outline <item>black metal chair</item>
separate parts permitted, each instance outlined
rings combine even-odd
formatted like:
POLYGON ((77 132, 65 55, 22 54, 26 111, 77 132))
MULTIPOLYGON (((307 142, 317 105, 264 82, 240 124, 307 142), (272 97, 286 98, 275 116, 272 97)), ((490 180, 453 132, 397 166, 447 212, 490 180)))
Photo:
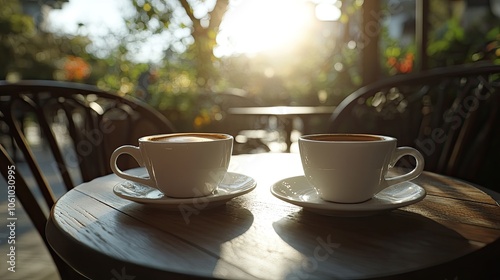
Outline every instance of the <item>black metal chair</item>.
POLYGON ((456 177, 497 190, 500 173, 496 170, 500 165, 500 94, 500 65, 480 63, 435 69, 424 72, 394 76, 358 89, 343 100, 336 109, 330 119, 330 132, 361 133, 375 133, 398 137, 398 145, 412 146, 420 150, 426 159, 426 170, 456 177))
MULTIPOLYGON (((39 233, 45 241, 46 207, 39 204, 32 192, 38 189, 49 209, 53 206, 56 198, 53 192, 54 185, 48 180, 44 171, 48 166, 40 166, 38 153, 51 158, 43 164, 49 162, 50 168, 58 177, 57 184, 63 185, 66 190, 70 190, 76 185, 110 173, 109 158, 114 149, 125 144, 138 145, 137 139, 144 135, 174 132, 174 127, 165 117, 140 101, 127 97, 122 97, 89 85, 50 81, 25 81, 14 83, 0 82, 0 124, 2 128, 3 143, 0 147, 1 171, 7 182, 8 166, 27 165, 30 174, 22 174, 21 170, 16 170, 16 194, 39 233), (33 127, 39 130, 40 142, 35 143, 27 137, 28 129, 33 127), (27 185, 29 175, 34 178, 35 185, 27 185), (17 155, 20 150, 21 158, 17 155)), ((74 279, 78 276, 47 246, 63 279, 74 279)), ((123 161, 119 162, 120 168, 130 168, 138 165, 131 159, 124 157, 123 161)))

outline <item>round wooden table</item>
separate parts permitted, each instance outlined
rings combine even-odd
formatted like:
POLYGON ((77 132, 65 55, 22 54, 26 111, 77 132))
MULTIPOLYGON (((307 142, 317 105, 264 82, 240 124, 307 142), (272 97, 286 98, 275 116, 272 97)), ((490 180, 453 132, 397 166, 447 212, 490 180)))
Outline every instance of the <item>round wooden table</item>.
POLYGON ((229 171, 249 175, 257 181, 257 187, 251 192, 233 199, 221 206, 206 210, 198 204, 191 205, 189 214, 150 207, 118 197, 113 192, 113 187, 124 181, 112 174, 80 185, 60 198, 53 208, 46 229, 48 242, 66 262, 91 279, 174 279, 181 278, 274 279, 378 278, 399 279, 483 279, 499 275, 497 262, 500 255, 500 210, 498 204, 484 192, 467 183, 447 177, 426 172, 413 182, 424 188, 428 194, 422 201, 402 208, 368 217, 346 218, 318 215, 278 199, 270 193, 270 186, 281 179, 303 174, 299 154, 268 154, 233 156, 229 171))

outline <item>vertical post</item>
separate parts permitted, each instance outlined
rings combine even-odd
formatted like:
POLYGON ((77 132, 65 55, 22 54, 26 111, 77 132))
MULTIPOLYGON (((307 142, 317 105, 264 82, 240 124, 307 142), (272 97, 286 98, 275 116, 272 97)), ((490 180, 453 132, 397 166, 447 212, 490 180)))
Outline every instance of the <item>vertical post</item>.
POLYGON ((367 1, 365 0, 362 7, 362 41, 360 46, 361 48, 361 58, 362 60, 361 65, 362 69, 361 69, 363 85, 366 85, 374 82, 379 78, 380 72, 380 63, 379 40, 381 29, 381 23, 380 0, 371 0, 367 1))
POLYGON ((416 50, 416 70, 419 71, 425 70, 429 68, 427 50, 428 40, 429 26, 428 17, 430 9, 429 8, 429 0, 416 0, 416 32, 415 36, 416 50))

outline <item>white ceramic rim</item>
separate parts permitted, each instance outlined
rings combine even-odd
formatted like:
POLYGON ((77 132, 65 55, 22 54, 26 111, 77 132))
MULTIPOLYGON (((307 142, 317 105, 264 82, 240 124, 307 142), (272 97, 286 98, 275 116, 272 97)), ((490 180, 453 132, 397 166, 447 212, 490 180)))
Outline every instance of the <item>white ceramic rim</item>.
MULTIPOLYGON (((213 141, 209 141, 211 142, 215 142, 233 140, 233 136, 228 134, 222 133, 215 133, 199 132, 201 133, 195 132, 182 132, 180 133, 172 133, 162 134, 150 135, 141 137, 141 138, 137 141, 142 142, 164 144, 167 142, 159 141, 152 141, 151 138, 175 137, 178 136, 197 136, 201 137, 208 136, 221 136, 225 138, 213 138, 213 141)), ((202 143, 200 142, 168 142, 168 144, 176 144, 197 143, 202 143)))
POLYGON ((313 134, 303 135, 299 137, 299 140, 307 142, 322 143, 328 144, 335 143, 348 143, 353 144, 360 143, 358 144, 374 143, 378 143, 390 141, 397 141, 397 139, 393 137, 381 135, 374 134, 358 133, 327 133, 323 134, 313 134), (309 139, 315 137, 320 137, 322 136, 352 136, 354 137, 359 136, 379 138, 379 140, 375 140, 363 141, 364 140, 356 141, 329 141, 319 140, 309 139))

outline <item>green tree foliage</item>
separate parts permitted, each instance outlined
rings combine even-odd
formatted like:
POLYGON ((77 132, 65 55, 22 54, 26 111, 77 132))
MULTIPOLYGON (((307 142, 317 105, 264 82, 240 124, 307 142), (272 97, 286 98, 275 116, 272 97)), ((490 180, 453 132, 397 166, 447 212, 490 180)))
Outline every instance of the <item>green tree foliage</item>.
POLYGON ((167 31, 171 34, 170 48, 179 43, 188 47, 183 54, 193 67, 196 83, 202 88, 208 88, 214 84, 218 78, 214 66, 216 59, 213 52, 214 47, 216 44, 216 38, 222 18, 228 6, 228 0, 217 0, 213 7, 208 6, 207 1, 199 0, 192 1, 182 0, 175 1, 163 0, 132 0, 133 4, 137 12, 128 22, 129 30, 133 33, 143 33, 145 31, 155 34, 167 31), (180 31, 189 30, 185 35, 180 31), (190 45, 191 38, 193 42, 190 45))
POLYGON ((40 30, 35 24, 32 17, 23 13, 21 6, 18 0, 0 0, 0 79, 53 79, 66 80, 83 81, 90 72, 89 66, 87 61, 93 58, 86 51, 86 47, 90 42, 87 38, 78 36, 68 37, 62 37, 40 30))
POLYGON ((490 1, 482 1, 482 5, 478 5, 467 1, 450 1, 450 5, 443 5, 437 1, 430 1, 431 14, 429 16, 430 26, 429 43, 427 49, 427 53, 429 57, 429 63, 431 68, 475 62, 482 60, 488 60, 496 63, 500 63, 500 18, 492 13, 490 1))
POLYGON ((0 28, 0 77, 5 78, 10 69, 20 68, 12 58, 19 57, 27 68, 33 63, 32 58, 32 54, 29 53, 28 46, 29 41, 35 34, 35 27, 32 18, 21 13, 21 7, 17 1, 4 0, 0 0, 0 28))

